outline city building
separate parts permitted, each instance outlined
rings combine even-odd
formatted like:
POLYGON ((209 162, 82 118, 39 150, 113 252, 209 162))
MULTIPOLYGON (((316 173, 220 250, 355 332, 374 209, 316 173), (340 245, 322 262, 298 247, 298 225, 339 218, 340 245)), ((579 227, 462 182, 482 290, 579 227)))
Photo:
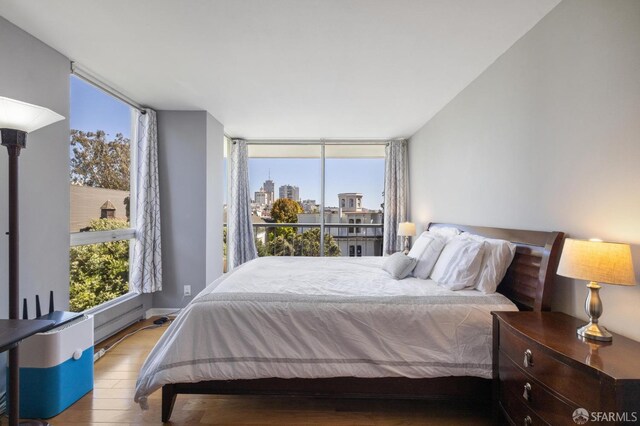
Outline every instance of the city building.
POLYGON ((127 221, 127 209, 126 200, 129 196, 129 191, 116 190, 77 185, 73 184, 70 187, 70 204, 72 207, 70 210, 70 233, 79 232, 87 228, 92 220, 101 218, 116 219, 127 221))
POLYGON ((269 201, 269 193, 268 193, 263 189, 265 188, 260 188, 260 190, 255 192, 254 195, 254 202, 259 205, 267 205, 271 204, 269 201))
POLYGON ((272 205, 275 200, 275 185, 273 181, 270 177, 263 184, 262 188, 263 190, 267 195, 267 200, 265 204, 272 205))
POLYGON ((280 186, 279 191, 279 198, 285 198, 290 199, 296 201, 300 201, 299 192, 299 187, 297 186, 289 185, 288 184, 280 186))
MULTIPOLYGON (((353 193, 342 193, 338 194, 339 207, 328 207, 324 208, 325 224, 325 232, 333 236, 339 247, 342 256, 358 257, 363 256, 382 256, 383 226, 383 212, 379 210, 370 210, 362 207, 363 193, 353 193)), ((305 212, 298 215, 298 223, 305 223, 316 224, 321 222, 319 213, 305 212)))
POLYGON ((303 200, 301 203, 303 210, 304 213, 319 213, 320 209, 320 205, 315 201, 317 200, 306 199, 308 200, 303 200))

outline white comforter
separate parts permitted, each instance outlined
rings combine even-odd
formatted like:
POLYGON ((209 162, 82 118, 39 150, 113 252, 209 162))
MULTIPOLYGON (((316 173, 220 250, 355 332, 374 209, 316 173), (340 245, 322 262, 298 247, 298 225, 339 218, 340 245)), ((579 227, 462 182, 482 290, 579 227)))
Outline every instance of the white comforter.
POLYGON ((147 396, 165 384, 230 379, 278 378, 361 377, 401 376, 413 378, 448 376, 468 376, 491 377, 491 310, 517 310, 514 304, 500 294, 486 295, 474 290, 453 292, 439 287, 432 281, 409 278, 396 281, 380 268, 384 258, 316 258, 268 257, 254 260, 225 275, 207 287, 183 310, 152 350, 141 370, 137 383, 135 400, 144 405, 147 396))

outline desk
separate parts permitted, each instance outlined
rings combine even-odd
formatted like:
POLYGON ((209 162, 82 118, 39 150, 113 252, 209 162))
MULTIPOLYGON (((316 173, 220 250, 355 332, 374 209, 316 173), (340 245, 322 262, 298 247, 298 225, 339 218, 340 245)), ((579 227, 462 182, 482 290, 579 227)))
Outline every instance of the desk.
MULTIPOLYGON (((17 356, 17 345, 23 340, 39 332, 45 331, 51 328, 55 325, 55 321, 43 320, 12 320, 2 319, 0 322, 0 353, 11 349, 10 356, 17 356)), ((9 371, 9 381, 10 383, 8 391, 9 400, 7 405, 9 416, 9 426, 14 426, 18 424, 19 414, 19 368, 9 371)))

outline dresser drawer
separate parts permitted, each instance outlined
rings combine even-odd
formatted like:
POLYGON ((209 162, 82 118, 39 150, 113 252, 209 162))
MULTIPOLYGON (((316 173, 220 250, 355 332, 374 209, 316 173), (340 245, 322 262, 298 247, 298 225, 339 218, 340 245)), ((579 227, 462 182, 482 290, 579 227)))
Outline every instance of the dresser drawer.
POLYGON ((499 366, 500 385, 504 390, 505 394, 509 394, 534 411, 544 420, 553 425, 567 425, 574 426, 575 424, 572 418, 573 411, 579 407, 568 405, 563 401, 550 393, 539 383, 526 375, 516 364, 500 350, 499 366), (525 398, 525 387, 527 388, 526 393, 528 398, 525 398))
POLYGON ((513 332, 505 327, 500 327, 500 350, 510 358, 513 362, 534 379, 542 383, 552 390, 579 406, 591 411, 600 411, 601 405, 600 384, 597 376, 575 369, 542 351, 537 344, 513 332))
POLYGON ((526 426, 549 425, 545 421, 540 418, 533 410, 517 399, 516 395, 515 395, 501 388, 500 405, 507 417, 509 423, 519 426, 526 426))

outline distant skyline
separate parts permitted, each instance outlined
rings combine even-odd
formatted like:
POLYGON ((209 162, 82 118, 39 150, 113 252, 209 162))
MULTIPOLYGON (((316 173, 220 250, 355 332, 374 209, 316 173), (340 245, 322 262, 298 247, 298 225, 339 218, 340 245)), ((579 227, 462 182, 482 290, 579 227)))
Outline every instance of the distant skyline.
MULTIPOLYGON (((326 181, 325 185, 326 195, 326 206, 338 207, 338 194, 345 192, 358 192, 363 194, 363 207, 373 210, 379 210, 383 199, 382 193, 384 186, 384 159, 332 159, 326 159, 325 169, 326 181)), ((315 199, 318 204, 321 200, 321 159, 315 159, 249 158, 249 177, 252 200, 255 194, 269 177, 269 171, 275 186, 275 196, 278 197, 278 190, 280 186, 287 184, 300 187, 300 199, 315 199)))

